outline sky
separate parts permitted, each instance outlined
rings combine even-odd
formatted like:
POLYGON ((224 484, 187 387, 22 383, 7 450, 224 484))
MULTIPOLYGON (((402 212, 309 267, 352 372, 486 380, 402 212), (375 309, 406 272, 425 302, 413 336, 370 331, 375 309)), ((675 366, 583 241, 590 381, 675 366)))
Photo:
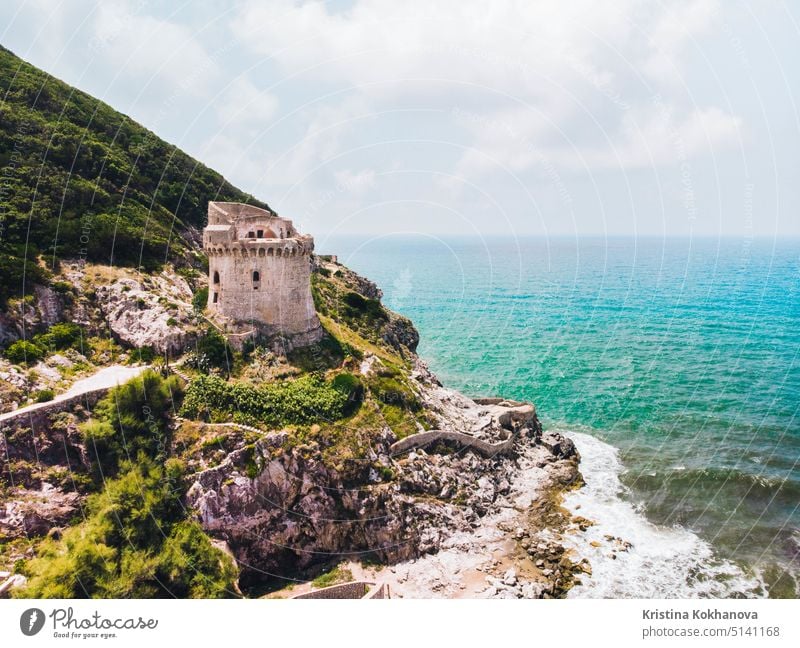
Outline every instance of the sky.
POLYGON ((159 2, 144 0, 4 0, 0 5, 0 43, 34 65, 110 104, 213 168, 316 236, 399 233, 563 236, 590 235, 786 237, 800 236, 800 2, 696 0, 599 2, 590 0, 396 2, 392 0, 321 2, 274 0, 159 2))

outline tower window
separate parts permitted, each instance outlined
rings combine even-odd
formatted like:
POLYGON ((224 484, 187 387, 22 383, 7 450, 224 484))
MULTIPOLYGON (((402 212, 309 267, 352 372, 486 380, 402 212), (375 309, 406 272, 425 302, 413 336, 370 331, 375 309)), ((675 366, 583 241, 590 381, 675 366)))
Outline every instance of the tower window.
POLYGON ((251 231, 249 231, 247 235, 247 238, 251 238, 249 239, 255 238, 255 232, 251 231))
POLYGON ((215 305, 218 301, 218 294, 219 293, 215 292, 213 294, 213 303, 215 303, 215 305))
POLYGON ((257 290, 260 280, 260 275, 259 271, 253 271, 252 275, 253 287, 254 290, 257 290))
POLYGON ((262 238, 264 237, 264 230, 258 230, 257 233, 257 238, 261 239, 262 238))
POLYGON ((220 279, 218 271, 215 271, 213 277, 213 282, 214 284, 218 284, 220 283, 220 279))

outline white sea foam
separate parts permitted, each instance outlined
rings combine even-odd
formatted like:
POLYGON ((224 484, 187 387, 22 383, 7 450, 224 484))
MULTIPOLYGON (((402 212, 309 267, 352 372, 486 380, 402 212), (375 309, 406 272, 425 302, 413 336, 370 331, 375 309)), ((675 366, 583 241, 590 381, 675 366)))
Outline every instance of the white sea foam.
POLYGON ((572 513, 596 522, 583 533, 565 536, 565 543, 592 564, 592 576, 581 576, 582 582, 570 591, 570 598, 604 597, 679 598, 749 596, 764 596, 765 589, 759 580, 746 574, 736 564, 717 558, 709 544, 690 531, 680 527, 661 527, 652 523, 626 499, 627 491, 619 479, 623 468, 615 448, 587 434, 559 429, 574 441, 581 455, 581 469, 586 486, 567 495, 564 504, 572 513), (628 551, 621 550, 621 544, 605 536, 614 536, 632 544, 628 551))

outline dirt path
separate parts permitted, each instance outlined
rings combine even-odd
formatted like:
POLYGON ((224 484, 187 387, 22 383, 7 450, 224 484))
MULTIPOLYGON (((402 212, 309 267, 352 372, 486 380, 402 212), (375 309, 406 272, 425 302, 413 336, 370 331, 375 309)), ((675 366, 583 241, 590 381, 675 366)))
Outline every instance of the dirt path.
POLYGON ((139 375, 150 366, 135 366, 113 365, 102 369, 90 376, 77 381, 65 392, 58 395, 50 401, 29 405, 0 415, 0 422, 16 417, 23 413, 28 413, 51 405, 55 403, 77 397, 81 395, 102 389, 108 389, 125 382, 139 375))

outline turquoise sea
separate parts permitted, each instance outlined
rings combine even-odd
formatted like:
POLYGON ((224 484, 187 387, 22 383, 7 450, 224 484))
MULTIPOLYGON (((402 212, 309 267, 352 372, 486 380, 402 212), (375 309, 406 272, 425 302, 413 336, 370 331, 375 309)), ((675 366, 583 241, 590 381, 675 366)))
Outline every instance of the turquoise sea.
POLYGON ((613 562, 598 550, 592 582, 575 591, 578 596, 798 596, 800 555, 800 241, 681 239, 637 239, 441 238, 420 234, 398 234, 365 239, 340 238, 317 241, 320 253, 338 253, 340 261, 376 281, 383 290, 385 304, 413 319, 421 334, 420 354, 445 384, 471 395, 498 395, 534 401, 546 427, 559 428, 574 436, 582 453, 587 488, 568 503, 598 521, 597 530, 635 541, 630 556, 613 562))

